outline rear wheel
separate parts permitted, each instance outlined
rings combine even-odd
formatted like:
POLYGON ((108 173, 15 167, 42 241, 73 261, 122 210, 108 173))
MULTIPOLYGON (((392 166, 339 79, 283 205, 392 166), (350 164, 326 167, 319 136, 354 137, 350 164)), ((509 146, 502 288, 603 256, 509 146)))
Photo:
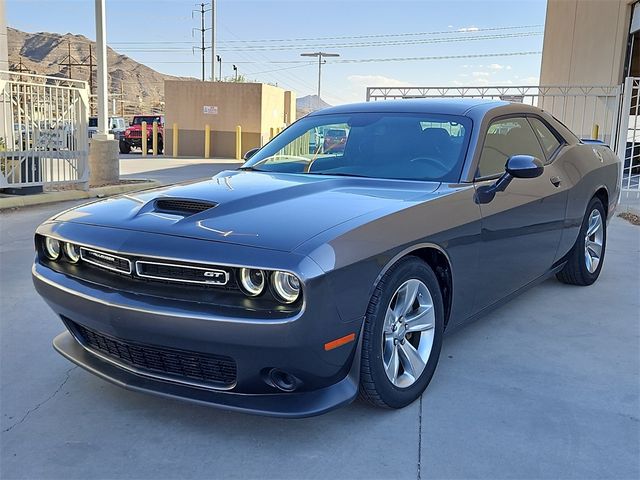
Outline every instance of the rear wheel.
POLYGON ((444 311, 441 293, 436 276, 428 265, 416 257, 407 257, 389 270, 378 283, 368 307, 363 336, 360 388, 361 396, 374 405, 389 408, 401 408, 411 403, 421 395, 429 383, 435 371, 440 353, 444 326, 444 311))
POLYGON ((556 276, 562 283, 585 286, 593 284, 597 280, 603 265, 606 246, 606 219, 604 207, 600 199, 594 197, 589 204, 575 245, 570 253, 566 264, 556 276))

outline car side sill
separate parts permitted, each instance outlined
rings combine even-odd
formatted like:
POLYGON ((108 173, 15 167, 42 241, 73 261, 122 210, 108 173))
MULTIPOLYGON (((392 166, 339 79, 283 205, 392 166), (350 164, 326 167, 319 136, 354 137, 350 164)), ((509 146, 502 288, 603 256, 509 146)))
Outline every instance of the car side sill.
POLYGON ((476 321, 502 306, 521 294, 533 287, 534 287, 559 272, 565 265, 567 261, 563 261, 553 267, 545 273, 532 281, 503 298, 474 314, 463 321, 448 325, 445 334, 449 334, 458 330, 476 321))

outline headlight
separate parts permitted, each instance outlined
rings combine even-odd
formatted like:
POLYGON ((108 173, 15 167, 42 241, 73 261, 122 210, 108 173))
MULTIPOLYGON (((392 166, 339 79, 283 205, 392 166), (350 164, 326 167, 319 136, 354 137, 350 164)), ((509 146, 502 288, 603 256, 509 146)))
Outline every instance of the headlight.
POLYGON ((258 296, 263 292, 266 284, 264 272, 260 270, 245 268, 240 269, 240 282, 245 293, 251 296, 258 296))
POLYGON ((67 258, 71 263, 77 263, 80 259, 80 250, 78 246, 70 243, 65 243, 64 246, 64 251, 67 258))
POLYGON ((300 283, 298 278, 294 275, 286 272, 277 271, 272 274, 272 284, 276 294, 284 303, 291 303, 297 300, 300 294, 300 283))
POLYGON ((45 253, 48 258, 52 260, 57 260, 60 255, 60 242, 56 239, 49 237, 45 237, 45 243, 44 241, 45 249, 45 253))

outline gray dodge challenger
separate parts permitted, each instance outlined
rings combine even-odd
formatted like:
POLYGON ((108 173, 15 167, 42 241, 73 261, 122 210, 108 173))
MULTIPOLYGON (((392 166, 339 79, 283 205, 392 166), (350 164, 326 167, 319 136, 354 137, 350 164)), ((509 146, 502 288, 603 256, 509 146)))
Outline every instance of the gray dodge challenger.
POLYGON ((416 400, 429 384, 438 362, 444 334, 478 317, 551 275, 568 284, 587 286, 596 282, 604 262, 608 222, 618 204, 621 163, 605 144, 579 140, 562 123, 538 108, 498 100, 396 100, 341 106, 318 111, 298 120, 263 147, 246 153, 244 166, 201 182, 124 195, 72 208, 46 221, 36 231, 33 276, 35 287, 67 328, 52 341, 57 352, 94 374, 124 388, 245 412, 286 417, 319 415, 355 399, 358 395, 378 407, 401 408, 416 400))

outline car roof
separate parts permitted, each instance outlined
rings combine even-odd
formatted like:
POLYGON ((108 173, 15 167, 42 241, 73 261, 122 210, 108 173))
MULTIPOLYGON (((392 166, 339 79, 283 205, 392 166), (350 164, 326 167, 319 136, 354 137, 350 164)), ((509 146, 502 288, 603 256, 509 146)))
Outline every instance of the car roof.
POLYGON ((418 99, 410 99, 375 101, 341 105, 327 108, 310 113, 309 116, 325 115, 330 114, 359 113, 369 112, 378 113, 429 113, 447 115, 467 115, 471 109, 485 112, 494 108, 510 105, 510 103, 502 100, 471 98, 422 98, 418 99))

